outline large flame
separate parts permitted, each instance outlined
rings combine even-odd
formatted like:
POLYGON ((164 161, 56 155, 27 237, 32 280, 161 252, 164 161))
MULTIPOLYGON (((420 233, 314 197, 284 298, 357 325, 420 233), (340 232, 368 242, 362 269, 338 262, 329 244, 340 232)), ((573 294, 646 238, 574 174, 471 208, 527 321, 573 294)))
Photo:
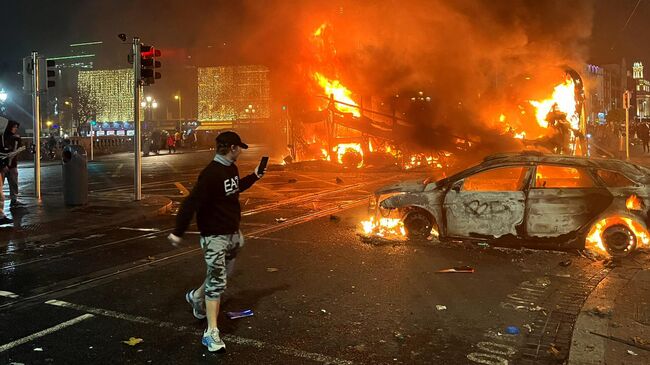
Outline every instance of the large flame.
POLYGON ((641 210, 643 209, 641 199, 640 201, 639 197, 633 194, 626 201, 626 208, 629 210, 641 210))
POLYGON ((579 119, 574 117, 576 114, 575 84, 571 78, 567 78, 564 82, 556 86, 550 99, 539 101, 531 100, 530 102, 536 109, 536 118, 537 122, 541 127, 546 128, 548 127, 548 123, 546 119, 547 114, 551 111, 554 104, 557 104, 559 110, 567 115, 567 119, 571 124, 572 128, 579 129, 579 119))
POLYGON ((342 143, 335 146, 334 150, 337 154, 337 161, 343 165, 343 158, 346 153, 357 153, 361 155, 361 159, 356 167, 361 167, 363 164, 363 150, 360 143, 342 143))
POLYGON ((332 96, 335 101, 341 102, 350 105, 346 105, 339 103, 335 103, 335 107, 342 112, 349 113, 358 118, 360 115, 359 109, 357 104, 351 97, 351 91, 341 84, 339 80, 331 80, 317 71, 314 75, 315 80, 324 91, 327 96, 332 96))

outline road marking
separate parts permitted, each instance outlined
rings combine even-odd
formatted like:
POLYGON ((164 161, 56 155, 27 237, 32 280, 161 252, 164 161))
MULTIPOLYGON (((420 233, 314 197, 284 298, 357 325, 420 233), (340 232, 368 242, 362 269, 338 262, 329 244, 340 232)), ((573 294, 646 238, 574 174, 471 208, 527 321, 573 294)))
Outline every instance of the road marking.
POLYGON ((124 164, 120 163, 117 167, 115 171, 112 175, 111 177, 115 177, 119 176, 119 173, 122 168, 124 164))
POLYGON ((142 228, 124 227, 119 227, 120 230, 138 231, 145 232, 158 232, 161 230, 158 228, 142 228))
POLYGON ((183 197, 185 197, 189 196, 190 193, 188 189, 180 182, 174 182, 174 185, 178 188, 181 193, 183 197))
POLYGON ((78 317, 41 331, 11 342, 4 345, 0 346, 0 353, 11 349, 15 347, 29 342, 33 340, 47 335, 53 333, 62 329, 73 325, 87 319, 94 317, 94 315, 88 313, 78 317))
POLYGON ((17 298, 20 297, 16 294, 12 292, 8 291, 0 291, 0 297, 15 298, 17 298))
MULTIPOLYGON (((85 314, 92 316, 93 314, 137 323, 152 325, 162 328, 170 329, 178 332, 191 333, 198 336, 203 334, 203 331, 184 326, 180 326, 173 323, 154 320, 146 317, 132 315, 115 311, 81 305, 58 300, 47 300, 46 304, 87 312, 92 314, 85 314)), ((249 346, 264 350, 274 350, 280 353, 298 358, 329 364, 344 365, 351 365, 353 362, 317 353, 309 352, 290 347, 272 344, 261 341, 238 336, 225 334, 221 337, 226 341, 240 345, 249 346)))

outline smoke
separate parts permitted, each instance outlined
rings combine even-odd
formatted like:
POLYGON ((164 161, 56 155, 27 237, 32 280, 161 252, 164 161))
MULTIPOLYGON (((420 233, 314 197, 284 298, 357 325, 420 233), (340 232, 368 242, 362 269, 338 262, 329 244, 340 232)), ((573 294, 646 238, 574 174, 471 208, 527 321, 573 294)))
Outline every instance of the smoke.
POLYGON ((307 68, 314 63, 308 38, 323 21, 331 24, 331 39, 336 48, 336 75, 328 75, 337 78, 357 95, 378 96, 406 95, 421 90, 431 97, 430 106, 410 107, 409 120, 419 126, 410 138, 416 143, 427 148, 447 148, 452 135, 481 140, 484 145, 511 147, 511 139, 500 141, 485 119, 510 99, 548 97, 552 87, 560 81, 564 66, 573 66, 579 69, 586 59, 586 41, 592 30, 593 2, 588 0, 567 2, 559 0, 545 1, 514 0, 510 1, 473 0, 349 1, 328 2, 267 1, 250 0, 246 7, 249 21, 253 24, 242 41, 242 50, 245 55, 268 62, 280 70, 279 94, 288 93, 309 83, 307 68))

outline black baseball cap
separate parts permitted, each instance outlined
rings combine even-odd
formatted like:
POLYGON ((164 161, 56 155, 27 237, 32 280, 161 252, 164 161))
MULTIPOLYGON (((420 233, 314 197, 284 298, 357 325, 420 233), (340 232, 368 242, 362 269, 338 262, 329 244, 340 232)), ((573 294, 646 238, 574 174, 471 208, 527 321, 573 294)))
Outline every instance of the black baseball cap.
POLYGON ((236 133, 231 131, 227 131, 219 134, 216 138, 216 142, 218 146, 222 146, 229 147, 234 145, 239 146, 244 149, 248 149, 248 145, 242 142, 241 137, 236 133))

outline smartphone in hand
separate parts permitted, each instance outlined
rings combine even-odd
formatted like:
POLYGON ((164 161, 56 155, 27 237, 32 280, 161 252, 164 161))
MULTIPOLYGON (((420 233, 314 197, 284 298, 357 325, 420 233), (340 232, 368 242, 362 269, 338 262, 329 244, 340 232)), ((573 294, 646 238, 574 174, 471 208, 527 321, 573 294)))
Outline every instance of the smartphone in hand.
POLYGON ((259 176, 261 176, 264 172, 267 166, 269 158, 268 156, 263 156, 261 159, 258 169, 257 174, 259 176))

